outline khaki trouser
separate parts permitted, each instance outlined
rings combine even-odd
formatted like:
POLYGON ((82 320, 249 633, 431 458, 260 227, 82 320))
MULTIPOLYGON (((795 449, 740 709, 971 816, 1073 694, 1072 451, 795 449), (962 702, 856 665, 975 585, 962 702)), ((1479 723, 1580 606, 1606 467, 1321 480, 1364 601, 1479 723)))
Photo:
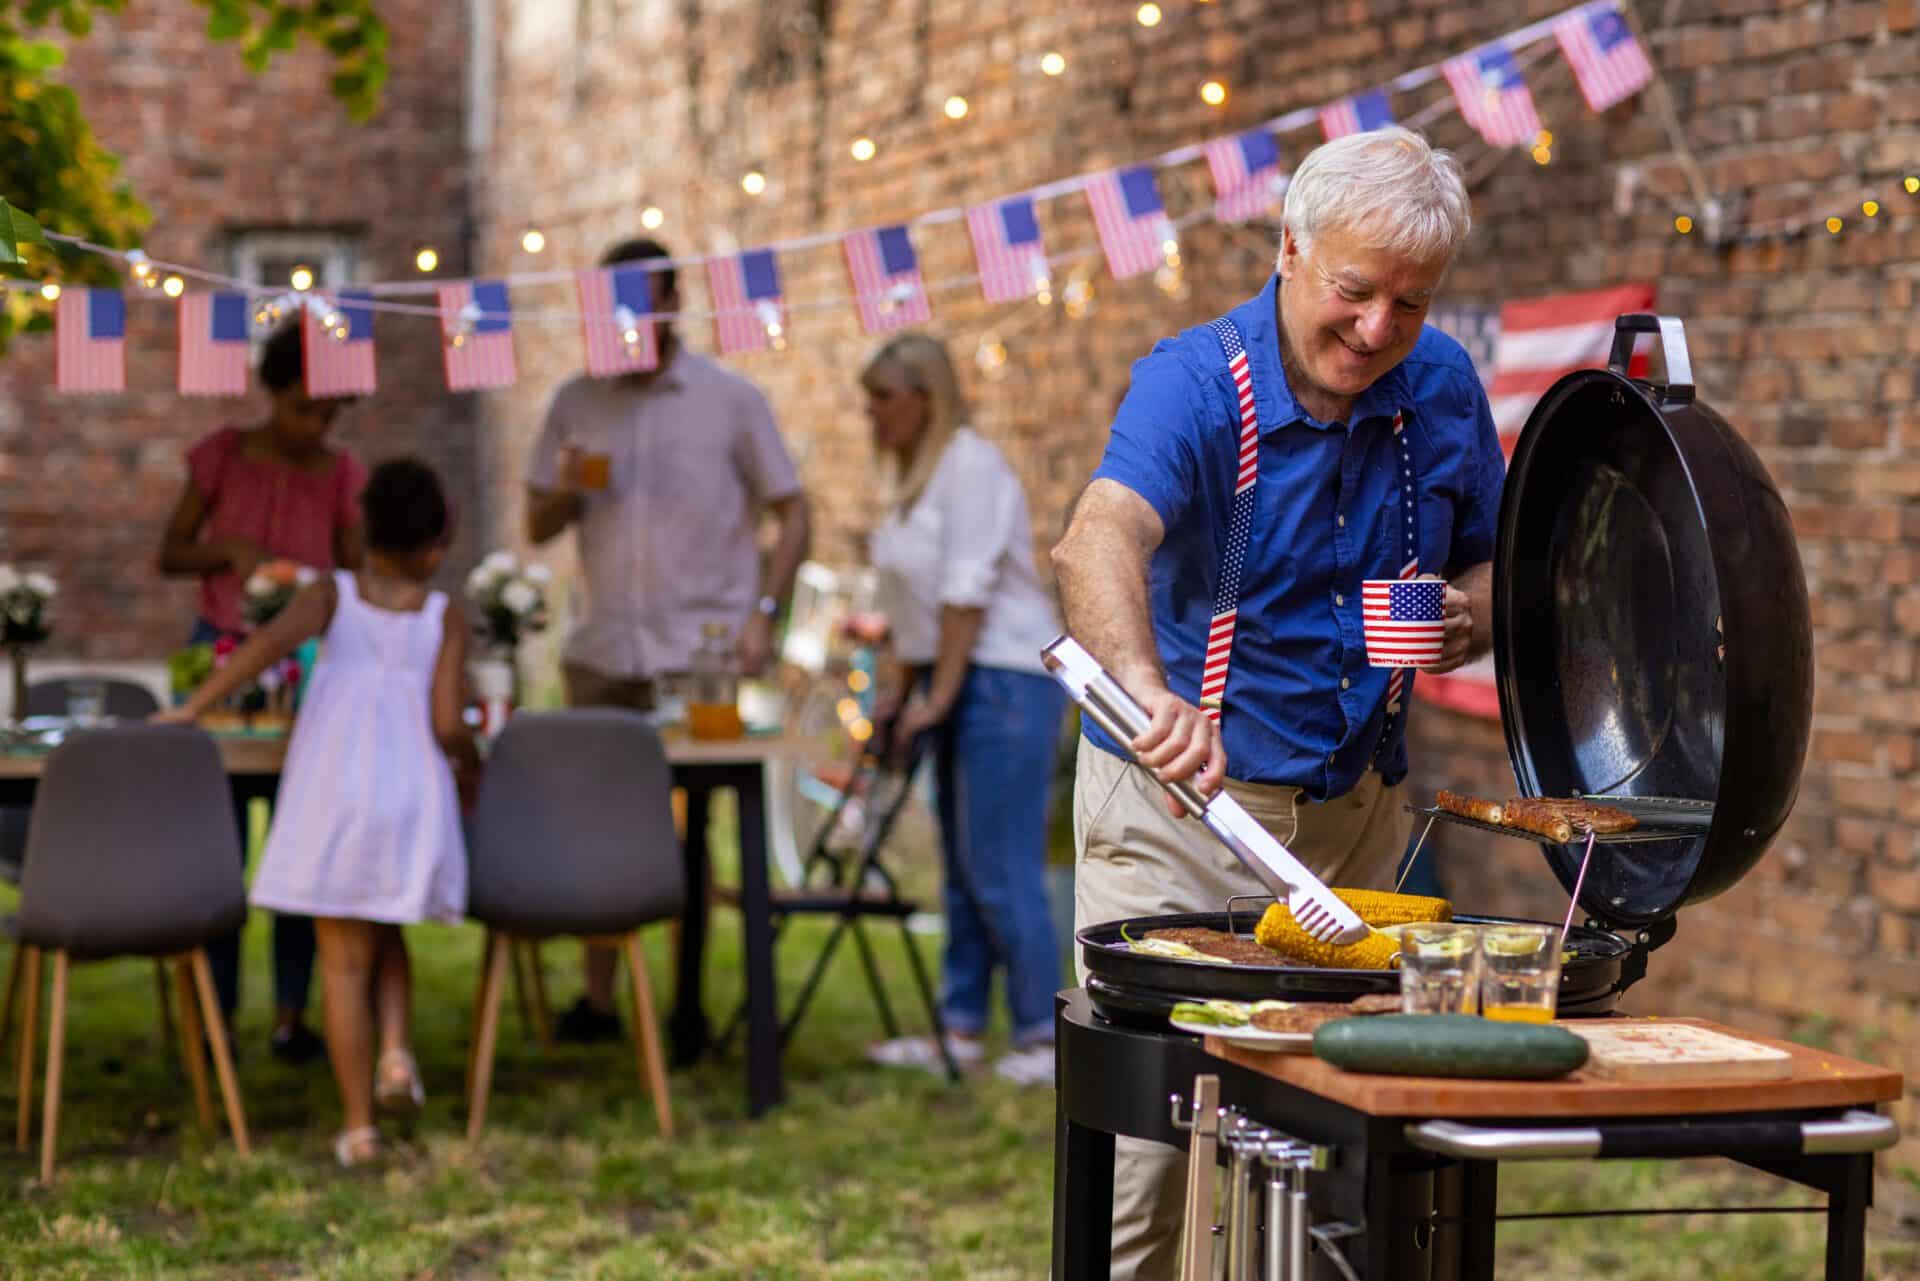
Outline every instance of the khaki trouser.
MULTIPOLYGON (((1078 750, 1074 800, 1076 929, 1127 918, 1196 911, 1223 911, 1230 895, 1266 893, 1234 855, 1198 822, 1169 815, 1162 790, 1146 771, 1082 740, 1078 750)), ((1388 888, 1410 834, 1411 818, 1400 803, 1404 786, 1386 787, 1377 771, 1368 771, 1350 793, 1316 804, 1294 787, 1226 781, 1226 790, 1328 885, 1359 888, 1388 888)), ((1111 1275, 1118 1281, 1158 1281, 1176 1276, 1187 1159, 1178 1150, 1158 1142, 1120 1137, 1116 1143, 1111 1275)), ((1076 956, 1078 978, 1083 985, 1088 975, 1076 956)))

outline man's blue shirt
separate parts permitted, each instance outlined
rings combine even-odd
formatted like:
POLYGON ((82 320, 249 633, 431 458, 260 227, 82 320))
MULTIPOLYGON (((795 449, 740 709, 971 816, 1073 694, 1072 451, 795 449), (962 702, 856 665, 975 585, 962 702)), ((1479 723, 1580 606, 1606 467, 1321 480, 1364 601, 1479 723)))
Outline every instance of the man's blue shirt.
MULTIPOLYGON (((1426 327, 1410 355, 1357 398, 1347 424, 1320 423, 1295 401, 1280 366, 1275 276, 1259 294, 1229 313, 1246 346, 1259 426, 1255 507, 1221 723, 1231 778, 1301 787, 1315 800, 1345 794, 1374 765, 1391 785, 1406 775, 1405 712, 1385 723, 1387 669, 1367 666, 1361 618, 1362 580, 1396 577, 1405 560, 1399 470, 1391 419, 1402 410, 1416 489, 1419 571, 1451 577, 1492 557, 1504 461, 1485 392, 1462 347, 1439 331, 1426 327)), ((1149 567, 1149 600, 1159 653, 1172 692, 1197 705, 1204 649, 1222 564, 1238 460, 1239 414, 1224 352, 1212 329, 1201 325, 1161 342, 1135 366, 1096 477, 1117 481, 1152 504, 1166 531, 1149 567)), ((1089 724, 1085 732, 1097 745, 1118 754, 1117 745, 1089 724)))

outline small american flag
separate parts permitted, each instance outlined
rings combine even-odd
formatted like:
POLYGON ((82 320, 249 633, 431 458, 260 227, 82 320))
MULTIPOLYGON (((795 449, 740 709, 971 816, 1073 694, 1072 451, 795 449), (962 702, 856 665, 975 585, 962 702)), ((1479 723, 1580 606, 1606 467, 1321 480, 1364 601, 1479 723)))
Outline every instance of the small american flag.
POLYGON ((336 299, 314 294, 306 298, 302 319, 302 348, 307 395, 314 398, 368 395, 376 390, 376 377, 373 311, 367 304, 373 296, 367 291, 341 290, 336 299), (335 338, 323 324, 330 312, 348 329, 344 339, 335 338))
POLYGON ((1640 91, 1652 78, 1653 68, 1618 7, 1604 6, 1581 10, 1555 23, 1553 32, 1575 74, 1585 100, 1593 111, 1600 112, 1640 91))
POLYGON ((1363 628, 1369 664, 1376 666, 1417 667, 1438 661, 1444 641, 1443 611, 1445 583, 1435 579, 1409 580, 1367 580, 1363 585, 1363 628))
POLYGON ((931 320, 930 308, 911 239, 905 227, 896 225, 851 232, 842 241, 863 331, 871 336, 931 320))
POLYGON ((587 375, 605 377, 655 369, 659 363, 657 335, 651 316, 653 310, 650 273, 643 267, 629 265, 587 270, 575 274, 583 332, 587 375))
POLYGON ((1355 133, 1368 132, 1393 124, 1394 120, 1386 92, 1375 89, 1345 98, 1322 109, 1318 116, 1325 138, 1329 141, 1355 133))
POLYGON ((247 392, 250 341, 247 295, 235 292, 189 293, 181 298, 178 310, 179 338, 178 392, 182 395, 219 396, 241 396, 247 392))
POLYGON ((512 386, 517 377, 509 297, 505 284, 499 281, 454 282, 438 287, 447 388, 452 391, 469 391, 512 386), (462 315, 470 306, 478 311, 463 322, 462 315))
POLYGON ((1089 179, 1087 193, 1109 269, 1115 279, 1124 279, 1156 269, 1165 259, 1168 246, 1175 243, 1173 228, 1164 208, 1152 169, 1143 166, 1098 173, 1089 179))
POLYGON ((776 257, 772 250, 756 249, 734 256, 711 259, 707 265, 709 284, 714 306, 717 344, 721 353, 730 355, 764 350, 783 344, 786 320, 781 281, 776 257))
POLYGON ((1451 87, 1464 118, 1493 146, 1517 146, 1530 144, 1543 128, 1522 75, 1510 52, 1503 45, 1488 45, 1443 63, 1443 72, 1451 87))
POLYGON ((968 208, 967 218, 985 297, 992 302, 1013 302, 1033 297, 1050 280, 1047 259, 1031 196, 1022 195, 968 208))
POLYGON ((1272 135, 1265 129, 1257 129, 1231 137, 1207 142, 1205 152, 1216 193, 1216 216, 1220 221, 1234 223, 1242 222, 1269 212, 1284 192, 1287 179, 1280 169, 1280 151, 1272 135))
POLYGON ((125 302, 119 290, 92 288, 75 288, 62 291, 56 307, 56 388, 67 393, 113 393, 125 390, 125 302))

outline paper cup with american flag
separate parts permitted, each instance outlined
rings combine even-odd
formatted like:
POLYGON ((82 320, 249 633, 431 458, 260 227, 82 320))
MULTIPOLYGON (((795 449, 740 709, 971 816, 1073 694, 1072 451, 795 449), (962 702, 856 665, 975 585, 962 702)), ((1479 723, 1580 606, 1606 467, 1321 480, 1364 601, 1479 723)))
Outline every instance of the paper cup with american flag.
POLYGON ((1363 628, 1369 666, 1394 668, 1426 666, 1440 659, 1444 635, 1443 611, 1446 583, 1434 578, 1401 580, 1363 580, 1363 628))

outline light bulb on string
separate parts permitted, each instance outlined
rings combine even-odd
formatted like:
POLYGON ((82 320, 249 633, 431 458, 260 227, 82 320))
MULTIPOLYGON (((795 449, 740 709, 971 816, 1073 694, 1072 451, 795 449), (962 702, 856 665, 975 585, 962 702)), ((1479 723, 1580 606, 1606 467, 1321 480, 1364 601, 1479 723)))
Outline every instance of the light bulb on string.
POLYGON ((1156 286, 1167 296, 1176 300, 1183 300, 1188 296, 1189 292, 1183 273, 1177 261, 1172 261, 1157 269, 1154 277, 1156 286))
POLYGON ((1825 221, 1825 226, 1830 234, 1837 234, 1843 229, 1844 223, 1842 219, 1836 216, 1830 216, 1825 221))
POLYGON ((536 227, 529 227, 524 230, 520 239, 521 246, 524 252, 537 255, 543 251, 546 246, 546 238, 543 232, 536 227))
POLYGON ((1693 221, 1689 216, 1682 214, 1673 219, 1675 230, 1680 234, 1685 235, 1691 232, 1694 225, 1693 221))
POLYGON ((883 314, 890 314, 913 299, 916 287, 905 281, 900 281, 888 288, 880 300, 880 309, 883 314))
POLYGON ((851 144, 849 150, 853 159, 858 162, 865 162, 874 158, 877 150, 876 144, 871 138, 863 136, 855 139, 851 144))
POLYGON ((1203 102, 1210 106, 1218 107, 1224 105, 1228 97, 1227 87, 1221 82, 1216 80, 1208 80, 1202 84, 1199 90, 1199 94, 1203 102))
POLYGON ((294 290, 298 292, 304 292, 312 287, 315 277, 311 269, 302 264, 293 268, 289 276, 289 282, 294 290))
POLYGON ((641 210, 640 221, 643 228, 650 231, 657 230, 665 223, 665 213, 657 206, 650 205, 641 210))
POLYGON ((163 292, 170 298, 178 299, 185 293, 185 281, 180 275, 168 275, 162 285, 163 292))
POLYGON ((340 327, 343 320, 341 313, 332 307, 328 307, 323 313, 320 321, 322 328, 332 331, 340 327))
POLYGON ((1920 176, 1915 176, 1911 175, 1906 177, 1903 182, 1904 189, 1910 194, 1920 194, 1920 176))
POLYGON ((1063 309, 1070 319, 1080 319, 1092 313, 1096 305, 1095 293, 1090 277, 1076 273, 1068 282, 1062 292, 1063 309))
POLYGON ((638 346, 640 341, 639 320, 637 313, 627 306, 623 304, 614 308, 614 319, 624 345, 628 348, 630 353, 638 346))
POLYGON ((1157 26, 1161 22, 1163 14, 1159 5, 1149 0, 1137 8, 1135 16, 1137 23, 1143 27, 1150 28, 1157 26))
POLYGON ((784 350, 786 346, 783 324, 778 306, 768 299, 760 299, 755 305, 755 313, 769 339, 770 344, 774 350, 784 350))
POLYGON ((454 317, 449 337, 449 344, 457 349, 464 346, 469 337, 475 332, 484 314, 478 303, 470 300, 462 306, 454 317))
POLYGON ((127 250, 124 256, 130 271, 134 278, 144 285, 153 272, 154 268, 147 254, 139 248, 127 250))
POLYGON ((1039 66, 1042 73, 1050 77, 1057 77, 1063 74, 1067 69, 1067 61, 1063 55, 1056 51, 1049 51, 1040 57, 1039 66))
POLYGON ((1051 281, 1044 269, 1037 269, 1034 280, 1034 294, 1035 300, 1041 307, 1050 306, 1054 298, 1051 281))
POLYGON ((1880 204, 1875 200, 1869 199, 1863 202, 1862 210, 1865 217, 1872 218, 1876 217, 1880 210, 1880 204))
POLYGON ((975 361, 983 377, 990 381, 999 381, 1004 375, 1007 362, 1007 350, 994 333, 990 332, 981 336, 975 352, 975 361))
POLYGON ((1543 166, 1550 164, 1552 157, 1551 149, 1548 145, 1536 144, 1531 150, 1531 155, 1536 164, 1543 166))
POLYGON ((740 181, 742 190, 750 196, 758 196, 764 193, 767 185, 767 180, 764 174, 755 169, 744 174, 740 181))
POLYGON ((957 121, 965 117, 969 110, 969 103, 965 97, 958 95, 952 95, 946 99, 943 109, 945 114, 949 119, 957 121))
POLYGON ((49 279, 42 284, 39 291, 42 298, 49 302, 57 301, 61 294, 61 287, 59 283, 49 279))
POLYGON ((431 246, 423 246, 417 250, 415 257, 415 265, 417 270, 423 274, 433 272, 439 264, 439 257, 436 249, 431 246))

